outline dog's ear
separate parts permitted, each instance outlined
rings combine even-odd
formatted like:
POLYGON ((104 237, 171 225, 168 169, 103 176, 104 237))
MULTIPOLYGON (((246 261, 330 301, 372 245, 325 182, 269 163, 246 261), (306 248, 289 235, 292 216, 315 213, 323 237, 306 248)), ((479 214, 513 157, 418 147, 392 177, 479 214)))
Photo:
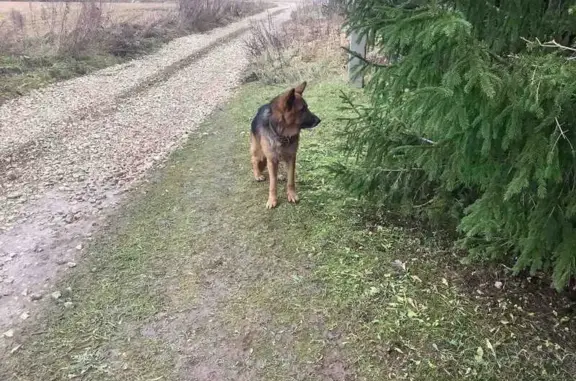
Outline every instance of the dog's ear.
POLYGON ((295 88, 295 92, 300 95, 302 95, 307 85, 307 82, 305 81, 300 84, 300 85, 295 88))
POLYGON ((295 89, 293 88, 278 97, 275 103, 276 103, 279 108, 283 110, 291 110, 293 106, 295 99, 295 89))

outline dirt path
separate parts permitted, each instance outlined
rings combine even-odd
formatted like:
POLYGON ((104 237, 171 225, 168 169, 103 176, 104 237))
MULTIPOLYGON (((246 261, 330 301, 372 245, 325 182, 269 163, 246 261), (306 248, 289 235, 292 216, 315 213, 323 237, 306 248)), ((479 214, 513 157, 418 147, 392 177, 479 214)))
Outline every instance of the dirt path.
MULTIPOLYGON (((306 225, 297 223, 306 219, 306 210, 283 204, 277 213, 264 213, 265 188, 251 180, 248 172, 246 125, 238 125, 238 110, 228 110, 212 116, 171 159, 131 200, 106 230, 87 250, 90 255, 58 285, 59 299, 51 301, 37 321, 16 331, 8 343, 11 354, 6 354, 6 379, 49 380, 73 379, 94 380, 235 380, 332 380, 339 381, 356 379, 338 350, 343 339, 337 330, 325 325, 321 287, 301 281, 309 272, 308 261, 297 254, 296 245, 306 234, 306 225)), ((229 46, 219 48, 228 53, 229 46)))
MULTIPOLYGON (((64 273, 73 272, 93 234, 106 224, 106 219, 122 199, 124 191, 130 189, 182 142, 215 107, 225 101, 239 81, 246 62, 242 45, 250 22, 244 20, 202 35, 194 35, 174 40, 157 53, 129 63, 109 68, 88 76, 57 84, 0 106, 0 333, 15 328, 24 320, 33 318, 41 305, 49 302, 55 281, 64 273)), ((278 23, 288 17, 290 4, 272 10, 278 23)), ((249 19, 267 18, 268 12, 249 19)))

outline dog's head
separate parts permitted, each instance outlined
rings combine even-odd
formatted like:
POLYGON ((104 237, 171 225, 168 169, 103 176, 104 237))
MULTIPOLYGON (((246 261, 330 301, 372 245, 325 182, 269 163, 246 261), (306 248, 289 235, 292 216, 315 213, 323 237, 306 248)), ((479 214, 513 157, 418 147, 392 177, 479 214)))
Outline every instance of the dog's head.
POLYGON ((310 129, 316 127, 321 121, 315 114, 310 111, 307 104, 302 95, 308 83, 304 82, 297 87, 291 89, 272 100, 271 105, 273 118, 281 124, 286 135, 297 135, 301 129, 310 129))

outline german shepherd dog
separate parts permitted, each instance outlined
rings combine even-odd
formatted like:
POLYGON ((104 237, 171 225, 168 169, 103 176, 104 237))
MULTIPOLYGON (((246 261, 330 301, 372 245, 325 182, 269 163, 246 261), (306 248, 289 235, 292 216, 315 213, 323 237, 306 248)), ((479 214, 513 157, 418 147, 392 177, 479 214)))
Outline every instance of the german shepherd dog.
POLYGON ((281 161, 287 164, 287 198, 289 202, 294 203, 298 201, 295 185, 295 166, 300 134, 301 129, 310 129, 316 127, 321 121, 316 115, 311 112, 302 96, 307 83, 304 82, 298 86, 289 90, 275 98, 269 103, 260 107, 251 124, 250 143, 251 159, 255 180, 260 182, 266 180, 262 173, 267 166, 269 177, 269 195, 266 207, 271 209, 277 206, 277 194, 278 168, 281 161))

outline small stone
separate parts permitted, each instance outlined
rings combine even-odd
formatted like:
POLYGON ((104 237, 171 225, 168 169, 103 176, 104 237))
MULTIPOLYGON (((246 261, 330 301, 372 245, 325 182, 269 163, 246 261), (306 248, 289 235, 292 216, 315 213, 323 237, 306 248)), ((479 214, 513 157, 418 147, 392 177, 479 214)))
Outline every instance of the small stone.
POLYGON ((11 171, 10 170, 7 174, 7 179, 10 181, 16 180, 17 178, 17 176, 15 172, 11 171))
POLYGON ((24 289, 21 294, 23 296, 27 296, 29 291, 27 290, 29 289, 24 289))
POLYGON ((499 281, 496 281, 494 284, 494 285, 497 289, 501 289, 503 287, 503 283, 499 281))
POLYGON ((14 192, 16 193, 12 193, 7 195, 7 199, 17 199, 21 197, 22 197, 22 193, 18 192, 14 192))
POLYGON ((14 354, 16 352, 20 349, 22 345, 20 345, 22 344, 18 345, 11 349, 10 354, 14 354))
POLYGON ((392 265, 396 270, 404 272, 406 271, 406 264, 401 261, 397 259, 392 262, 392 265))
POLYGON ((73 308, 74 306, 74 304, 72 302, 68 301, 69 302, 65 302, 64 305, 65 308, 73 308))
POLYGON ((77 266, 78 265, 74 262, 67 262, 66 265, 68 268, 73 268, 77 266))
POLYGON ((14 331, 13 329, 9 329, 9 330, 3 333, 3 336, 7 338, 12 338, 14 335, 14 331))
POLYGON ((20 317, 22 320, 26 320, 28 319, 30 315, 29 312, 26 311, 24 312, 20 315, 20 317))
POLYGON ((77 251, 78 250, 82 250, 83 246, 84 245, 80 244, 76 246, 77 251))
POLYGON ((17 254, 15 253, 10 253, 9 256, 10 259, 14 259, 12 258, 16 257, 17 254))
POLYGON ((42 299, 43 295, 38 293, 34 293, 30 294, 30 300, 33 301, 37 301, 42 299))
POLYGON ((52 293, 51 294, 52 299, 57 300, 61 297, 61 293, 60 291, 56 291, 52 293))

